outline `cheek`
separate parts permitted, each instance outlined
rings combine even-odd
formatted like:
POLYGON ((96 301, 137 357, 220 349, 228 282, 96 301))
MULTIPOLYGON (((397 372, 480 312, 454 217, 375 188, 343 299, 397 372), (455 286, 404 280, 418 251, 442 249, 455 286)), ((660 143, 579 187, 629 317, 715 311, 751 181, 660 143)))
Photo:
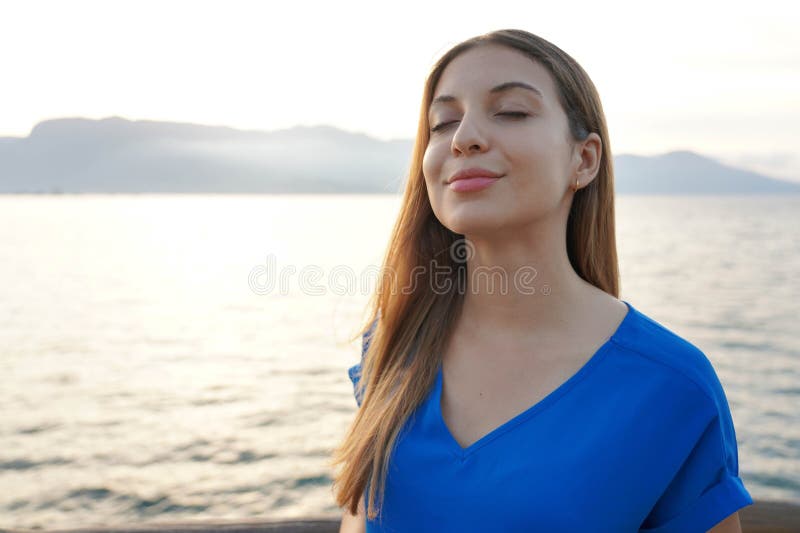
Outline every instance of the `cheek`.
POLYGON ((563 171, 559 159, 558 148, 545 139, 533 142, 517 142, 512 145, 508 145, 505 154, 515 179, 513 182, 514 202, 526 206, 537 206, 544 208, 559 202, 563 193, 560 176, 563 171))
POLYGON ((525 177, 529 180, 537 181, 550 179, 550 175, 554 172, 554 165, 558 158, 554 146, 545 139, 532 141, 518 138, 508 144, 505 154, 516 174, 521 178, 525 177))
POLYGON ((422 167, 423 174, 426 182, 429 185, 433 184, 437 179, 441 173, 442 159, 437 154, 437 148, 433 145, 429 144, 423 156, 422 167))

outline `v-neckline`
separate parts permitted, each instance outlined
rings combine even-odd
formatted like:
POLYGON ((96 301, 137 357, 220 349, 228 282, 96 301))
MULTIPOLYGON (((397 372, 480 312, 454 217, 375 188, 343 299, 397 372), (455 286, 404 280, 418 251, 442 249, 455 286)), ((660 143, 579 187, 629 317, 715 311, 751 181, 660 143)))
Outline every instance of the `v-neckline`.
POLYGON ((436 416, 454 455, 463 461, 469 455, 490 442, 516 427, 553 403, 561 396, 566 393, 600 362, 610 348, 612 342, 616 340, 631 319, 634 313, 634 307, 626 301, 622 300, 629 310, 612 335, 602 344, 579 370, 544 397, 531 406, 488 432, 465 448, 461 446, 452 434, 444 420, 441 407, 441 401, 443 378, 443 366, 440 360, 434 386, 433 402, 436 416))

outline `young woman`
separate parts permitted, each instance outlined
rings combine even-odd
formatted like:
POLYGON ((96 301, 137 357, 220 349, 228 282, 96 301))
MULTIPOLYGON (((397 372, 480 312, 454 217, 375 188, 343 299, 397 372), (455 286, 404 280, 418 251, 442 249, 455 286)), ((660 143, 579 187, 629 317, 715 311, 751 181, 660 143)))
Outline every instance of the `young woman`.
POLYGON ((349 370, 360 409, 331 463, 345 465, 334 484, 338 506, 346 508, 341 531, 444 532, 666 532, 740 531, 737 510, 754 502, 739 477, 737 443, 726 396, 711 363, 699 349, 620 299, 615 236, 612 154, 600 98, 588 75, 570 56, 546 40, 521 30, 501 30, 470 39, 449 50, 434 66, 425 85, 418 131, 402 208, 391 237, 370 318, 363 330, 363 360, 349 370))

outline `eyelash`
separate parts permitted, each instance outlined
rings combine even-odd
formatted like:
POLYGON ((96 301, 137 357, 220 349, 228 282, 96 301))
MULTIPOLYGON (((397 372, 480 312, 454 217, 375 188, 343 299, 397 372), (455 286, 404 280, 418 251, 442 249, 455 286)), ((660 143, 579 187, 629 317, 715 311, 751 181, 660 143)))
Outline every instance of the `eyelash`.
MULTIPOLYGON (((529 116, 529 114, 522 112, 506 112, 504 113, 498 113, 498 115, 511 116, 521 119, 522 118, 529 116)), ((431 132, 435 133, 456 121, 449 121, 451 122, 441 123, 431 128, 431 132)))

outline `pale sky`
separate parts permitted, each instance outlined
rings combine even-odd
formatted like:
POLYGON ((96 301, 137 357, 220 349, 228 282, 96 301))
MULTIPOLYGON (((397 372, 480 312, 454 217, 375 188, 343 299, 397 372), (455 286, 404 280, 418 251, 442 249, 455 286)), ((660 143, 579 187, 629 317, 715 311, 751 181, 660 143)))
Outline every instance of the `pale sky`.
POLYGON ((522 28, 555 43, 580 63, 597 85, 609 125, 612 153, 652 155, 682 148, 781 178, 800 182, 800 30, 800 10, 793 1, 764 0, 738 3, 698 0, 661 3, 635 1, 551 2, 491 0, 438 2, 322 1, 225 1, 0 0, 0 136, 26 136, 38 121, 64 117, 102 118, 115 115, 127 118, 185 122, 269 131, 299 125, 325 124, 383 139, 414 137, 424 79, 431 65, 447 48, 468 37, 502 28, 522 28))

